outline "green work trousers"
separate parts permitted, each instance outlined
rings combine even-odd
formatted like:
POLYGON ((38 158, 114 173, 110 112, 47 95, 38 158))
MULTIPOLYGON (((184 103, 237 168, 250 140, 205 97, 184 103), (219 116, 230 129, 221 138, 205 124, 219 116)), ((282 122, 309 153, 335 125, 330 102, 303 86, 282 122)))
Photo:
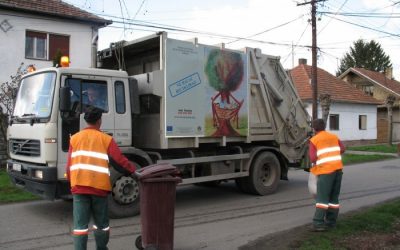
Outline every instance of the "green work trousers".
POLYGON ((341 186, 342 177, 343 173, 342 170, 338 170, 332 173, 326 174, 318 175, 317 188, 316 205, 316 209, 313 220, 314 227, 328 226, 332 227, 336 225, 336 221, 339 213, 339 197, 341 186))
POLYGON ((85 194, 73 194, 73 204, 74 242, 74 246, 75 250, 87 250, 87 244, 89 228, 88 228, 91 215, 95 223, 93 227, 97 250, 108 250, 107 246, 109 239, 109 227, 108 208, 107 197, 98 196, 85 194))

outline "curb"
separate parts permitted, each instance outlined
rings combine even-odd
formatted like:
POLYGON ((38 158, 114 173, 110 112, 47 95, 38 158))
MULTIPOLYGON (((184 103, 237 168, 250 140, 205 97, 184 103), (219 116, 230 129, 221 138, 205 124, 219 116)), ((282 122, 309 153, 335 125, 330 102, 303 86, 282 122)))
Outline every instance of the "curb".
POLYGON ((388 156, 399 157, 399 154, 395 153, 388 153, 378 152, 362 151, 347 150, 346 149, 345 154, 350 154, 367 155, 384 155, 388 156))

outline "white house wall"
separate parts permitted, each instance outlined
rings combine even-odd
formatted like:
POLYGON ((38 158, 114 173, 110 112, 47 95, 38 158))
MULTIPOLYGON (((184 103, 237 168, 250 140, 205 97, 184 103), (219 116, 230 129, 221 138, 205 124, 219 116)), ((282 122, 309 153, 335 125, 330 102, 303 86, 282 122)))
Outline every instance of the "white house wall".
MULTIPOLYGON (((339 130, 329 131, 329 118, 326 124, 328 124, 326 130, 331 132, 339 136, 342 141, 363 140, 375 140, 377 137, 377 106, 369 104, 340 103, 332 103, 330 109, 330 114, 339 114, 339 130), (359 130, 359 115, 367 115, 367 130, 359 130)), ((306 108, 308 113, 312 116, 312 104, 308 103, 306 108)), ((321 110, 319 107, 318 113, 318 117, 321 118, 322 116, 321 110)))
POLYGON ((10 75, 14 75, 22 61, 25 65, 34 64, 37 69, 52 66, 52 61, 25 59, 25 34, 26 30, 51 33, 70 36, 70 46, 69 50, 71 63, 71 67, 91 67, 91 47, 92 37, 94 32, 91 26, 66 20, 50 18, 46 17, 34 16, 19 13, 0 10, 0 23, 6 20, 13 27, 6 32, 0 29, 0 63, 1 67, 0 74, 0 83, 10 80, 10 75))

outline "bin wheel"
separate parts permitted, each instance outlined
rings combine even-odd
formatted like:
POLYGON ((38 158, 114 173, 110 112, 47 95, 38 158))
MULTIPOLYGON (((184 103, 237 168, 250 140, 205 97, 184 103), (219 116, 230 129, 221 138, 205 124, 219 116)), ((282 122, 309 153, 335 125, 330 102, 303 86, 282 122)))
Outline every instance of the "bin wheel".
POLYGON ((136 239, 135 241, 135 245, 137 249, 142 250, 144 249, 142 245, 142 237, 140 234, 136 239))

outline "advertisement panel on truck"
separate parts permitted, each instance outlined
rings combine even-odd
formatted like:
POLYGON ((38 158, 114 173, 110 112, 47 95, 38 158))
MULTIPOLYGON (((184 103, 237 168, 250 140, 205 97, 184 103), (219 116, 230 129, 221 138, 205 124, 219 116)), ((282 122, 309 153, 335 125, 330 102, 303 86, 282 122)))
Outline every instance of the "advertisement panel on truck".
POLYGON ((227 136, 246 136, 248 132, 247 75, 247 58, 245 53, 208 46, 200 45, 189 42, 167 39, 166 47, 166 133, 168 137, 181 136, 210 136, 214 137, 227 136))

